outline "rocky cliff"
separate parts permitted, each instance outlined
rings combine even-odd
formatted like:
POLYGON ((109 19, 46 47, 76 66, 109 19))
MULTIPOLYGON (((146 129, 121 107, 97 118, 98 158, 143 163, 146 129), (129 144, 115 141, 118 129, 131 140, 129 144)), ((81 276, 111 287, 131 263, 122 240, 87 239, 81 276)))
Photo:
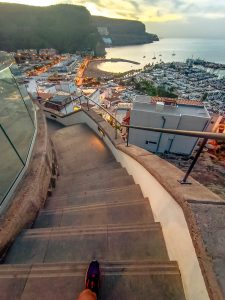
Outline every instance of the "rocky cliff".
POLYGON ((0 3, 0 50, 11 51, 15 51, 18 49, 36 48, 34 49, 47 48, 56 48, 60 53, 67 52, 74 52, 78 50, 82 50, 89 49, 94 50, 97 55, 101 55, 105 54, 105 46, 102 40, 104 34, 111 39, 113 45, 127 45, 149 43, 159 39, 156 35, 146 33, 144 24, 136 21, 121 20, 91 16, 89 12, 86 8, 81 6, 60 4, 46 7, 39 7, 16 4, 0 3), (102 31, 98 31, 97 27, 101 27, 102 31))
POLYGON ((57 5, 45 7, 38 7, 16 4, 0 3, 0 50, 14 51, 18 49, 31 48, 39 49, 42 48, 56 48, 60 53, 65 52, 69 52, 73 53, 77 50, 91 49, 96 51, 98 49, 98 55, 104 54, 105 50, 100 36, 89 12, 85 7, 72 5, 57 5))
POLYGON ((108 18, 102 17, 97 17, 93 16, 92 18, 94 23, 99 30, 99 32, 104 39, 111 39, 113 47, 114 46, 131 45, 149 43, 160 40, 156 34, 147 33, 145 26, 142 22, 136 21, 117 19, 108 18))

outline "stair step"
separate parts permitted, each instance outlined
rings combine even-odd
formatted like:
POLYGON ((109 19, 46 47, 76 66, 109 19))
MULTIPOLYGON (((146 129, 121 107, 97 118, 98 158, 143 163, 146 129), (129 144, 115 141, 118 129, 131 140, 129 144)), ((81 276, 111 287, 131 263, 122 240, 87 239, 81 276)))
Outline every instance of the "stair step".
POLYGON ((72 194, 67 194, 59 196, 55 195, 49 198, 45 206, 46 208, 51 209, 72 205, 86 205, 100 203, 114 202, 118 203, 122 201, 129 201, 141 199, 142 201, 143 197, 142 192, 139 185, 131 184, 132 185, 124 186, 120 187, 99 189, 87 191, 76 192, 76 195, 72 194))
POLYGON ((100 225, 92 226, 94 225, 78 226, 67 226, 47 228, 39 228, 29 229, 23 230, 22 234, 23 238, 29 238, 36 237, 45 238, 51 236, 51 237, 55 236, 55 237, 59 236, 80 235, 84 234, 87 235, 94 233, 99 234, 103 233, 116 232, 124 232, 147 231, 153 231, 161 229, 160 223, 156 222, 155 223, 151 223, 129 224, 118 224, 100 225))
POLYGON ((106 177, 94 180, 93 182, 85 181, 81 183, 75 184, 65 185, 63 186, 59 189, 54 191, 54 194, 58 196, 69 194, 73 193, 74 194, 84 191, 95 190, 100 189, 120 187, 128 185, 134 184, 134 181, 132 176, 128 175, 121 175, 123 176, 118 176, 114 178, 109 178, 109 179, 106 177))
POLYGON ((93 157, 89 154, 84 155, 87 157, 82 157, 83 153, 73 156, 68 159, 66 153, 64 153, 62 157, 59 153, 59 155, 57 155, 59 163, 59 168, 61 176, 64 176, 68 174, 75 173, 73 174, 88 171, 94 169, 98 169, 104 168, 108 165, 110 165, 116 162, 115 158, 111 157, 109 157, 105 159, 102 160, 104 161, 95 160, 95 157, 93 157))
POLYGON ((59 176, 59 180, 66 178, 64 179, 66 179, 71 176, 72 177, 79 177, 87 174, 91 174, 89 175, 96 173, 103 172, 106 170, 112 170, 121 169, 122 167, 120 163, 115 161, 112 162, 104 164, 90 169, 81 171, 79 170, 73 170, 68 174, 64 174, 59 176))
POLYGON ((53 143, 55 146, 60 169, 60 174, 67 174, 71 172, 76 170, 80 172, 84 170, 89 170, 93 168, 98 167, 105 164, 116 161, 109 149, 105 146, 104 141, 99 138, 87 125, 83 124, 78 124, 76 125, 67 127, 63 129, 58 131, 52 138, 53 143))
POLYGON ((100 204, 95 204, 76 206, 70 206, 62 208, 51 210, 44 210, 40 211, 39 215, 33 227, 38 228, 48 227, 63 226, 72 226, 114 224, 118 223, 121 224, 132 223, 134 224, 146 222, 154 222, 153 216, 148 199, 139 200, 122 202, 117 203, 111 202, 100 204))
MULTIPOLYGON (((101 278, 100 299, 111 300, 133 299, 137 300, 158 299, 163 300, 167 299, 180 300, 185 300, 180 274, 176 262, 163 262, 161 261, 155 262, 147 260, 142 262, 130 261, 121 261, 117 262, 100 261, 101 271, 101 278)), ((4 282, 1 292, 1 300, 16 299, 37 299, 47 300, 51 299, 62 300, 60 299, 69 300, 76 299, 79 294, 84 288, 84 281, 85 273, 88 263, 84 262, 68 263, 64 262, 60 264, 45 264, 23 265, 5 265, 0 267, 0 282, 4 282)))
POLYGON ((82 184, 86 185, 88 181, 88 183, 98 183, 101 179, 101 181, 106 180, 110 181, 115 178, 119 177, 128 176, 128 174, 125 168, 119 168, 115 169, 108 169, 110 170, 105 169, 100 171, 96 170, 91 172, 82 172, 82 174, 78 173, 77 175, 72 174, 72 175, 63 176, 63 178, 58 180, 56 188, 56 192, 60 189, 65 185, 78 185, 82 184))
POLYGON ((161 227, 159 223, 141 224, 125 224, 108 225, 73 227, 72 226, 48 228, 44 228, 24 230, 23 232, 16 240, 9 251, 5 261, 7 263, 40 263, 44 262, 49 263, 67 261, 69 262, 74 261, 90 260, 96 257, 100 260, 124 260, 145 259, 168 260, 168 256, 162 233, 161 227))
POLYGON ((103 141, 84 124, 79 124, 74 126, 67 127, 55 133, 52 139, 58 159, 60 175, 55 189, 45 205, 45 209, 41 211, 33 229, 24 230, 16 239, 9 249, 4 261, 4 265, 0 265, 0 300, 7 300, 51 300, 74 300, 84 288, 84 277, 89 262, 93 259, 99 259, 101 267, 101 279, 100 300, 147 300, 151 299, 164 300, 185 300, 180 273, 177 264, 169 261, 168 255, 160 223, 154 223, 152 212, 148 200, 144 198, 140 188, 116 160, 103 141))
POLYGON ((100 168, 104 168, 109 164, 114 163, 116 162, 115 158, 109 158, 105 160, 102 162, 97 161, 94 157, 89 159, 86 155, 86 159, 89 161, 84 161, 82 157, 82 152, 81 154, 76 156, 72 157, 67 161, 66 162, 64 158, 58 158, 59 163, 59 167, 61 176, 64 176, 68 174, 75 173, 80 174, 78 173, 88 171, 90 170, 100 168))
MULTIPOLYGON (((19 276, 17 277, 28 275, 32 270, 32 277, 46 276, 48 277, 55 276, 55 274, 65 276, 68 274, 80 272, 82 276, 87 270, 88 262, 83 261, 79 262, 69 262, 55 263, 27 264, 10 264, 0 265, 0 278, 7 278, 15 276, 19 276)), ((146 260, 134 261, 121 260, 119 261, 99 261, 101 268, 101 274, 111 274, 115 272, 125 273, 126 272, 134 272, 136 271, 145 273, 146 272, 155 273, 180 274, 178 267, 177 262, 173 261, 167 261, 169 262, 161 261, 146 260)))

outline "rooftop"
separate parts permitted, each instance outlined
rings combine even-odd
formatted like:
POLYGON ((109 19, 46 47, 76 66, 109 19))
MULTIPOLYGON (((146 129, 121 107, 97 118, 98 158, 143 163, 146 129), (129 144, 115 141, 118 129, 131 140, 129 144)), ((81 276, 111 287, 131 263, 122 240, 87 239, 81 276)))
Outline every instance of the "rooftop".
POLYGON ((210 118, 209 114, 207 110, 204 106, 199 104, 202 102, 196 101, 189 100, 165 98, 158 97, 140 96, 136 96, 136 98, 133 104, 133 110, 146 111, 172 115, 186 115, 199 117, 210 118))
POLYGON ((56 102, 57 102, 61 103, 65 101, 69 98, 67 94, 67 96, 63 95, 55 95, 52 99, 51 101, 56 102))
POLYGON ((151 103, 162 102, 166 103, 171 102, 175 102, 179 105, 184 105, 193 106, 204 107, 204 104, 200 101, 196 100, 182 99, 178 99, 163 97, 157 97, 153 96, 155 97, 149 97, 151 102, 151 103))

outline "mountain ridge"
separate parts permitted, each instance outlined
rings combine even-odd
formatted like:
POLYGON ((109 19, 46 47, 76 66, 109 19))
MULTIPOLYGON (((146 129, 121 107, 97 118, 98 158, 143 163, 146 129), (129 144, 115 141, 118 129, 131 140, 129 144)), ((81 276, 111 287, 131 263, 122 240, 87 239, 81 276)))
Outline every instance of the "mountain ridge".
POLYGON ((96 25, 96 26, 101 28, 105 28, 105 32, 106 34, 102 34, 103 38, 110 38, 113 46, 120 46, 131 45, 151 43, 160 40, 156 34, 148 33, 146 32, 146 28, 144 23, 134 20, 118 19, 96 16, 92 16, 93 21, 96 25))
MULTIPOLYGON (((61 53, 70 52, 72 53, 79 50, 90 49, 94 50, 96 55, 105 55, 105 46, 102 37, 98 31, 96 20, 102 19, 102 17, 91 16, 90 12, 83 6, 64 4, 60 4, 43 7, 32 6, 19 4, 7 3, 0 3, 0 50, 11 51, 15 51, 19 49, 36 48, 34 49, 49 48, 55 48, 61 53)), ((103 18, 106 26, 108 22, 112 35, 113 45, 124 45, 125 40, 127 45, 130 40, 130 45, 138 43, 145 43, 153 41, 145 30, 145 25, 137 21, 103 18), (136 32, 136 41, 134 35, 130 30, 130 28, 136 32)))

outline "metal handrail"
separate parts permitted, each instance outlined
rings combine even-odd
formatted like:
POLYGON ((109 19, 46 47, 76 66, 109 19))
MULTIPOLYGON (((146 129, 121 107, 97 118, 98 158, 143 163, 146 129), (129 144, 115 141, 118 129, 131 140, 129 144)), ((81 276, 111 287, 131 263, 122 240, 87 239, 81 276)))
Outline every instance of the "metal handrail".
POLYGON ((225 134, 219 133, 206 132, 196 131, 181 130, 173 129, 157 128, 149 127, 145 127, 129 125, 123 125, 123 126, 131 129, 135 129, 149 131, 164 133, 171 134, 186 136, 200 138, 204 138, 218 140, 224 140, 225 142, 225 134))
POLYGON ((185 174, 183 178, 183 179, 177 181, 183 184, 190 184, 190 182, 188 182, 188 178, 192 171, 196 163, 204 148, 207 143, 208 139, 211 139, 225 141, 225 134, 221 133, 215 133, 207 132, 195 131, 179 130, 171 129, 159 128, 147 127, 128 125, 122 124, 110 113, 104 108, 103 108, 97 103, 93 100, 88 98, 87 102, 88 101, 92 101, 93 102, 107 113, 114 119, 115 123, 115 139, 117 139, 117 123, 118 123, 123 127, 127 128, 127 148, 129 145, 129 135, 130 129, 144 130, 147 131, 157 132, 169 134, 179 135, 193 137, 199 138, 203 138, 203 140, 191 164, 185 174))
POLYGON ((224 140, 225 142, 225 134, 221 133, 204 132, 198 131, 181 130, 173 129, 158 128, 150 127, 137 126, 129 125, 124 124, 118 121, 115 116, 111 114, 108 110, 104 108, 93 100, 85 96, 83 97, 87 98, 89 102, 90 101, 92 102, 112 117, 116 123, 118 123, 120 126, 125 127, 131 129, 135 129, 163 133, 181 135, 186 136, 199 138, 203 138, 219 140, 224 140))
MULTIPOLYGON (((86 96, 82 95, 77 98, 76 99, 71 101, 66 104, 62 105, 49 101, 42 100, 43 103, 51 103, 57 106, 64 108, 69 104, 79 99, 83 96, 88 102, 92 102, 102 110, 112 117, 113 120, 122 127, 124 127, 128 129, 134 129, 141 130, 150 131, 169 134, 180 135, 199 138, 204 138, 218 140, 225 141, 225 134, 221 133, 206 132, 198 131, 181 130, 175 129, 169 129, 161 128, 147 127, 139 126, 127 125, 122 123, 111 113, 106 109, 91 99, 86 96)), ((87 109, 90 110, 90 107, 87 109)))
MULTIPOLYGON (((109 115, 111 116, 113 120, 121 126, 124 126, 121 122, 117 120, 115 116, 106 109, 97 103, 92 99, 91 99, 84 95, 82 95, 83 97, 87 99, 87 103, 89 103, 89 101, 93 102, 94 104, 98 106, 98 107, 104 111, 109 115)), ((89 111, 89 106, 88 109, 89 111)))
MULTIPOLYGON (((90 111, 89 102, 92 102, 102 110, 108 114, 114 120, 115 124, 115 139, 117 139, 118 131, 117 132, 117 127, 118 123, 121 127, 127 128, 127 138, 126 143, 128 148, 129 144, 129 135, 130 129, 134 129, 141 130, 150 131, 168 134, 187 136, 192 137, 199 138, 203 138, 203 140, 192 162, 183 179, 181 180, 177 180, 182 184, 190 184, 187 180, 198 159, 206 144, 208 140, 208 139, 212 139, 216 140, 225 141, 225 134, 221 133, 204 132, 198 131, 179 130, 175 129, 155 128, 151 127, 147 127, 128 125, 124 124, 117 120, 115 116, 106 109, 97 103, 92 99, 91 99, 84 95, 82 95, 87 101, 87 110, 90 111)), ((80 103, 81 107, 82 107, 81 101, 80 103)))

